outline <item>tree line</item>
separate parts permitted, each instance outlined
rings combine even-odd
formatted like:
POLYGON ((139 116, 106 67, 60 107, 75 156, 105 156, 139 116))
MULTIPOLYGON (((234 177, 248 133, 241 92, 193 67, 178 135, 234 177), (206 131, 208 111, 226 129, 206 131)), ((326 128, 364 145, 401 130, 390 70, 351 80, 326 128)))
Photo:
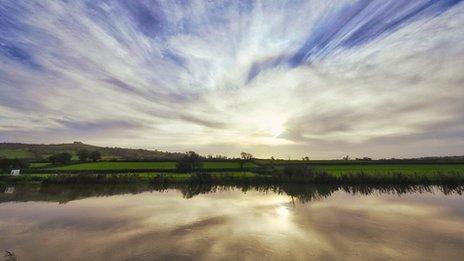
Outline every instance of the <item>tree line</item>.
MULTIPOLYGON (((179 159, 176 165, 176 169, 179 171, 184 172, 190 172, 198 170, 201 170, 203 166, 203 162, 206 158, 193 151, 188 151, 179 159)), ((244 167, 245 163, 250 162, 254 159, 252 154, 244 152, 240 152, 240 168, 244 170, 244 167)))
MULTIPOLYGON (((77 152, 77 156, 78 156, 80 162, 85 162, 90 161, 95 162, 101 159, 101 155, 99 151, 95 150, 96 151, 89 151, 85 149, 82 149, 77 152)), ((49 162, 55 165, 63 164, 67 164, 71 163, 72 159, 72 154, 68 152, 65 152, 61 153, 57 153, 52 155, 48 157, 49 162)))
POLYGON ((9 172, 14 169, 24 169, 28 168, 30 164, 29 163, 27 160, 21 159, 8 159, 0 158, 0 172, 9 172))

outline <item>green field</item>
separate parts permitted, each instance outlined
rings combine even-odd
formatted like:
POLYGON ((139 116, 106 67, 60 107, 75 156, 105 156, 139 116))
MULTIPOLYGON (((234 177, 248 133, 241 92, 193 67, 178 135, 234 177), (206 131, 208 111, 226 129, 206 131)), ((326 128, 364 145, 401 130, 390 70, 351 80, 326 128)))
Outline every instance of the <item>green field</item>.
POLYGON ((1 157, 8 158, 30 158, 34 155, 32 153, 26 150, 14 149, 1 149, 0 152, 0 159, 1 157))
POLYGON ((128 173, 122 173, 94 174, 90 173, 72 174, 36 174, 30 173, 17 176, 13 176, 5 174, 0 175, 0 183, 41 183, 64 184, 111 184, 142 183, 142 182, 154 184, 185 183, 206 184, 210 183, 221 184, 283 184, 287 183, 298 184, 383 184, 393 184, 419 184, 423 185, 432 184, 445 184, 460 185, 464 184, 464 172, 454 173, 439 173, 435 172, 423 173, 413 173, 407 174, 403 172, 392 173, 388 172, 371 172, 367 173, 357 172, 345 172, 337 174, 314 172, 294 172, 289 174, 285 172, 279 172, 267 174, 262 174, 241 171, 219 172, 209 171, 211 172, 189 173, 162 173, 158 172, 128 173))
POLYGON ((324 165, 314 166, 320 169, 324 170, 330 174, 339 175, 362 172, 370 174, 399 173, 408 174, 426 174, 449 173, 457 173, 464 174, 464 164, 390 164, 386 165, 385 164, 381 165, 324 165))
MULTIPOLYGON (((176 167, 176 162, 171 161, 169 162, 95 162, 74 164, 70 165, 47 168, 45 169, 56 170, 68 170, 70 171, 74 170, 78 171, 87 170, 126 170, 159 169, 174 170, 176 167)), ((203 162, 203 169, 236 169, 240 168, 240 162, 235 162, 230 161, 228 162, 203 162)), ((252 163, 246 163, 243 167, 255 167, 256 165, 252 163)), ((47 167, 48 164, 44 163, 34 163, 37 164, 47 164, 41 166, 47 167)), ((32 165, 37 168, 41 165, 32 165)))
MULTIPOLYGON (((372 174, 379 174, 400 172, 406 174, 416 174, 455 173, 464 173, 464 164, 376 164, 342 165, 336 164, 332 165, 326 164, 322 165, 314 164, 310 165, 334 175, 338 175, 362 172, 372 174)), ((172 161, 160 162, 108 162, 103 161, 97 162, 80 163, 62 166, 53 166, 48 163, 32 163, 30 168, 36 169, 74 171, 96 171, 100 170, 109 171, 113 170, 118 171, 145 170, 174 170, 176 167, 176 162, 172 161)), ((212 169, 239 169, 241 164, 237 161, 231 161, 213 162, 203 162, 202 170, 207 170, 212 169)), ((254 168, 259 166, 251 162, 246 162, 244 168, 254 168)))
POLYGON ((30 168, 42 168, 46 167, 51 166, 51 163, 42 162, 40 163, 32 163, 30 164, 30 168))
MULTIPOLYGON (((208 174, 182 173, 166 173, 144 172, 129 174, 126 173, 112 174, 35 174, 31 173, 18 176, 12 176, 5 174, 0 174, 0 184, 12 182, 14 183, 18 182, 39 183, 45 182, 56 183, 76 184, 85 183, 137 183, 146 182, 165 183, 189 183, 194 176, 203 176, 208 174)), ((241 172, 209 172, 210 178, 217 182, 234 180, 232 181, 246 181, 258 177, 258 174, 250 172, 241 172)))
POLYGON ((83 170, 126 170, 149 169, 175 169, 175 162, 92 162, 88 163, 84 163, 53 167, 47 169, 54 170, 74 170, 78 171, 83 170))
POLYGON ((101 161, 97 162, 76 163, 68 165, 54 166, 48 163, 32 163, 30 169, 25 171, 18 177, 4 175, 0 179, 6 182, 44 182, 73 184, 84 183, 135 183, 139 182, 160 183, 179 183, 183 182, 198 183, 209 183, 213 182, 220 183, 289 183, 356 184, 364 183, 379 184, 460 184, 464 183, 464 164, 379 164, 371 163, 349 164, 345 165, 337 163, 311 164, 296 162, 286 162, 286 164, 270 164, 265 167, 262 162, 256 164, 248 161, 245 165, 247 171, 240 171, 240 161, 208 161, 202 163, 202 168, 190 173, 176 173, 176 161, 143 162, 101 161))

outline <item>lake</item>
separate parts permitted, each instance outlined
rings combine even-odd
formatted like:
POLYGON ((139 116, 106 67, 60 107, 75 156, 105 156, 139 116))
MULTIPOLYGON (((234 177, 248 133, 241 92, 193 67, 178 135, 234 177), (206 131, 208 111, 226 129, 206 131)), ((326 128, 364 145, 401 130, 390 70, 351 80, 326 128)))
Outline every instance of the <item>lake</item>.
POLYGON ((464 187, 426 186, 379 187, 365 186, 303 186, 299 185, 267 186, 248 186, 168 185, 164 186, 136 185, 85 185, 75 186, 53 185, 0 185, 0 259, 11 260, 309 260, 464 260, 464 187))

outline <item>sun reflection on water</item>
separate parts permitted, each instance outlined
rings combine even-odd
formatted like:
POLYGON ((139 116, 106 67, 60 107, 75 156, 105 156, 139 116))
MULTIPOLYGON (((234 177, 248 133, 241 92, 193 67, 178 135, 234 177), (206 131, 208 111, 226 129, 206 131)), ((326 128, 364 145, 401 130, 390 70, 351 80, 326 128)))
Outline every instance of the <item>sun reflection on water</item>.
POLYGON ((439 194, 425 195, 420 194, 397 197, 392 195, 354 196, 339 191, 330 197, 307 203, 292 201, 292 197, 284 194, 266 193, 251 190, 246 193, 234 189, 201 195, 187 199, 174 189, 161 193, 155 192, 132 195, 128 194, 108 197, 91 197, 62 204, 50 202, 16 202, 0 203, 0 248, 6 247, 16 253, 20 260, 51 260, 55 258, 105 260, 132 259, 137 256, 162 259, 192 259, 213 260, 220 259, 235 260, 282 259, 305 260, 309 257, 318 258, 358 260, 362 257, 368 259, 380 254, 387 259, 401 259, 429 257, 451 260, 464 254, 462 249, 455 246, 464 245, 464 225, 464 210, 463 197, 445 197, 439 194), (45 247, 54 249, 53 253, 46 251, 35 251, 45 247), (77 244, 76 239, 86 238, 77 244))

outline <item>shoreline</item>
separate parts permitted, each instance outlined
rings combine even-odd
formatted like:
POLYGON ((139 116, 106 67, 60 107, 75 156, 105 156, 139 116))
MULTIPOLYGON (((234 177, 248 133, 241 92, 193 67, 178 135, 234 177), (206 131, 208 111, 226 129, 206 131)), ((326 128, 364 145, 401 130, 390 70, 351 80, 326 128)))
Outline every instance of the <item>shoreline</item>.
POLYGON ((150 183, 130 183, 108 184, 53 184, 31 183, 0 183, 0 203, 7 202, 47 201, 63 203, 93 197, 102 197, 129 194, 138 194, 146 192, 165 192, 169 190, 174 190, 181 194, 185 198, 192 198, 199 195, 225 191, 238 190, 243 192, 254 191, 265 193, 271 192, 289 196, 294 199, 304 203, 325 198, 330 196, 337 191, 341 191, 354 195, 367 195, 378 194, 405 195, 411 193, 441 193, 444 195, 464 195, 464 184, 460 185, 423 185, 413 184, 393 185, 383 184, 379 185, 369 184, 362 184, 356 185, 352 184, 340 185, 318 184, 224 184, 172 183, 156 184, 150 183))
POLYGON ((464 185, 464 175, 461 173, 452 173, 438 172, 433 174, 427 173, 426 174, 414 173, 415 174, 397 172, 385 173, 370 173, 362 172, 346 173, 342 175, 329 174, 325 172, 285 173, 228 172, 213 173, 211 172, 197 172, 195 173, 122 173, 100 174, 102 173, 88 174, 79 173, 73 174, 22 174, 18 176, 4 175, 0 175, 0 183, 5 183, 9 184, 20 183, 61 184, 126 184, 137 183, 160 184, 216 184, 220 185, 249 184, 297 184, 346 185, 363 185, 367 184, 380 185, 464 185))

